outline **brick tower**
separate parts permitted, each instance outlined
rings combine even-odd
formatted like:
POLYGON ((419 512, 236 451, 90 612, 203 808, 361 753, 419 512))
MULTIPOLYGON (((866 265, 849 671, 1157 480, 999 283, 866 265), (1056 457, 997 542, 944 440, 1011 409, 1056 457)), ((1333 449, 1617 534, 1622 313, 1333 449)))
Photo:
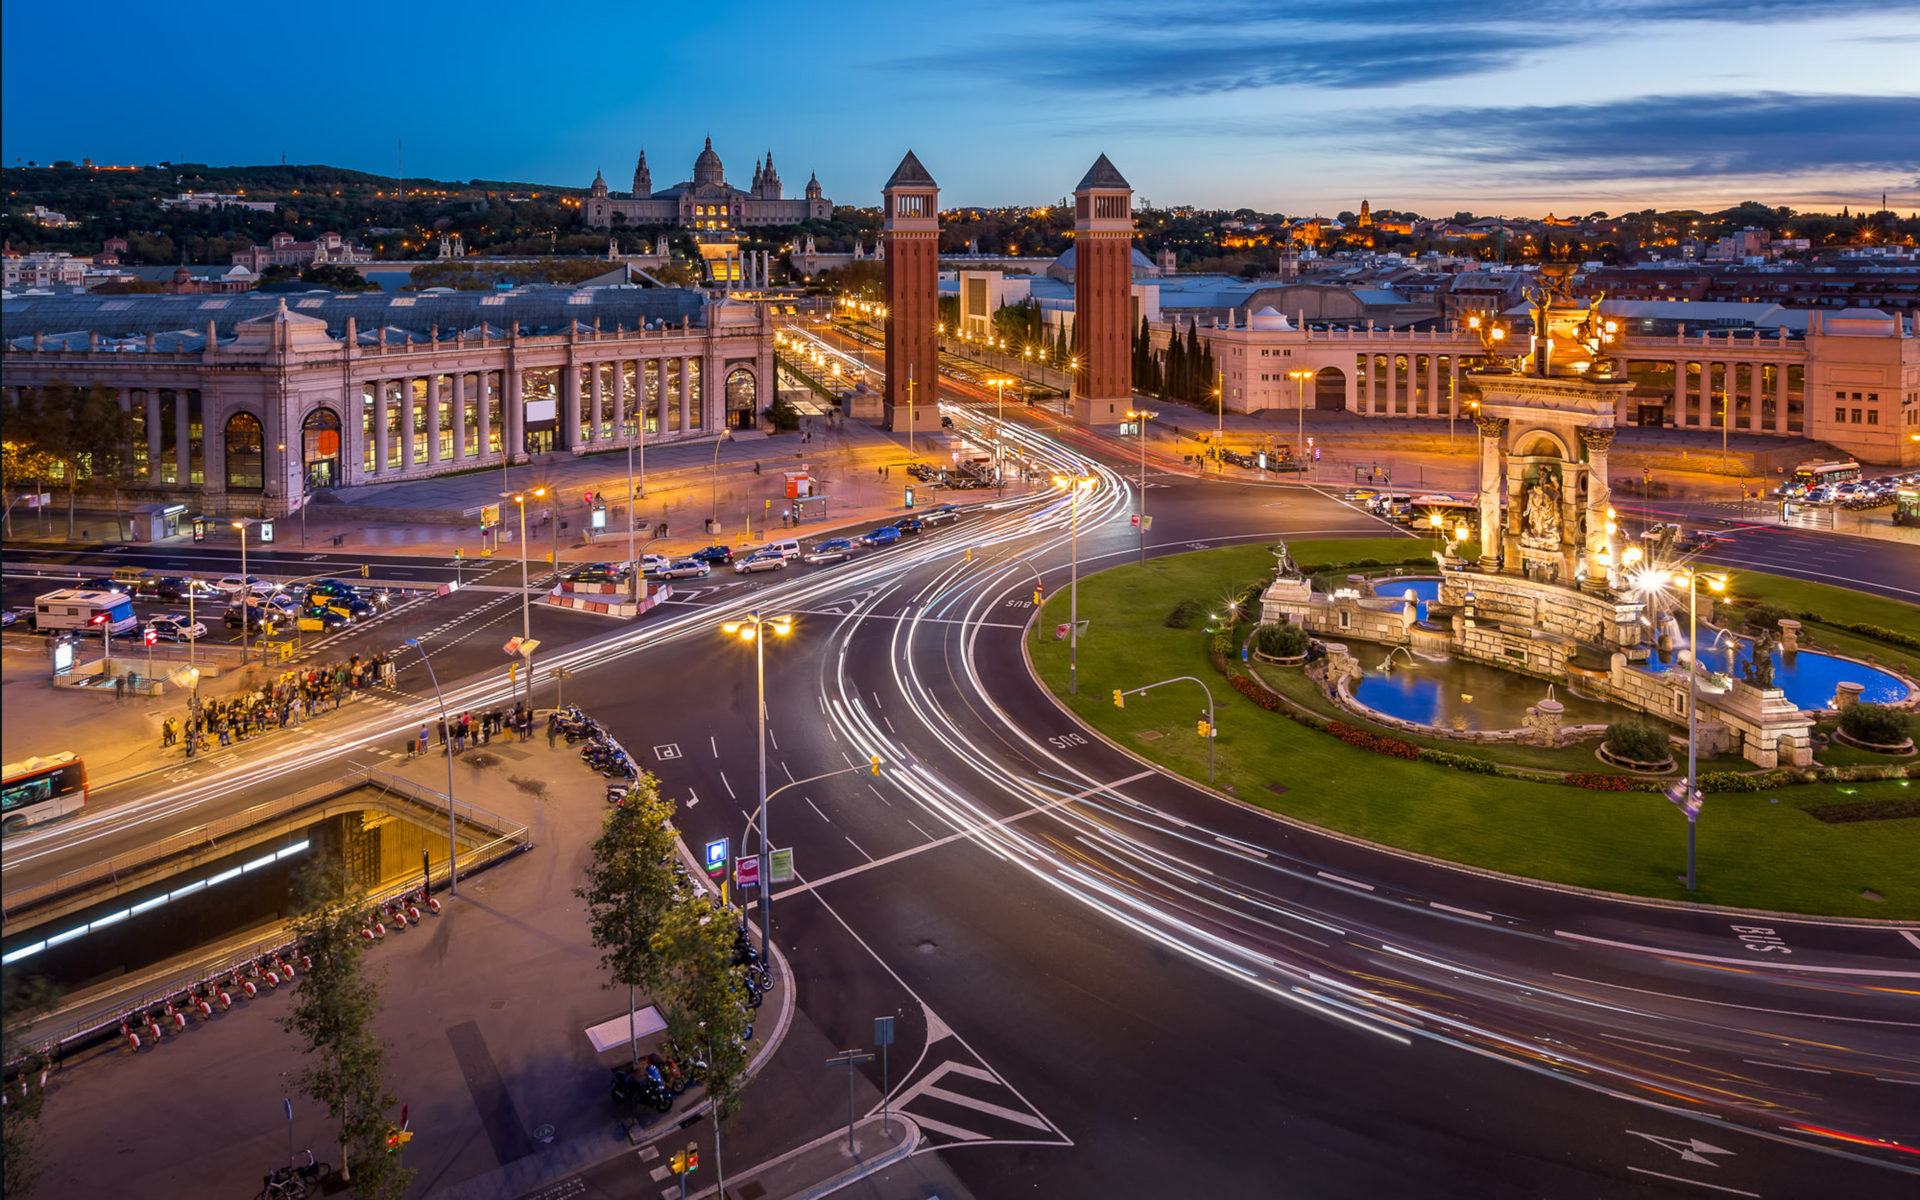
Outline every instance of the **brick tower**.
POLYGON ((1135 327, 1131 294, 1132 222, 1130 186, 1103 153, 1075 188, 1075 339, 1079 364, 1074 383, 1074 416, 1085 424, 1119 424, 1133 404, 1131 342, 1135 327))
POLYGON ((884 418, 888 429, 906 433, 910 441, 918 429, 939 429, 937 401, 938 340, 937 329, 938 185, 910 150, 883 187, 885 283, 888 314, 886 325, 884 418))

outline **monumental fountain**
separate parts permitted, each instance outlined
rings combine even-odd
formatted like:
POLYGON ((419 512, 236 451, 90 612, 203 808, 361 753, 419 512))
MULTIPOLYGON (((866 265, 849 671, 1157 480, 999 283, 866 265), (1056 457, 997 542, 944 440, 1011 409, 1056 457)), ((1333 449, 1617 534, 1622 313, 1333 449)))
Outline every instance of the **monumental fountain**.
MULTIPOLYGON (((1353 705, 1354 684, 1366 671, 1349 650, 1349 640, 1408 647, 1421 661, 1389 669, 1420 671, 1446 659, 1546 681, 1583 698, 1653 716, 1684 729, 1696 703, 1699 751, 1706 756, 1735 753, 1762 767, 1811 763, 1814 711, 1845 706, 1871 687, 1884 702, 1911 702, 1911 685, 1877 668, 1797 649, 1790 632, 1785 646, 1760 649, 1790 677, 1837 682, 1828 696, 1788 695, 1769 670, 1734 672, 1739 638, 1724 674, 1714 670, 1711 597, 1700 589, 1701 667, 1694 697, 1687 690, 1687 588, 1669 588, 1671 540, 1626 548, 1610 503, 1608 459, 1618 401, 1633 385, 1618 375, 1608 350, 1616 332, 1597 302, 1576 306, 1545 279, 1529 290, 1530 328, 1515 358, 1502 356, 1508 339, 1489 322, 1483 331, 1484 364, 1463 376, 1480 397, 1474 419, 1479 434, 1478 555, 1469 561, 1451 544, 1437 554, 1439 581, 1430 598, 1396 595, 1400 581, 1353 578, 1327 592, 1316 592, 1303 573, 1285 566, 1263 595, 1262 621, 1299 623, 1327 645, 1326 683, 1338 699, 1353 705)), ((1562 738, 1563 701, 1544 697, 1527 708, 1517 736, 1557 744, 1562 738)), ((1431 715, 1398 720, 1444 736, 1466 733, 1462 718, 1431 715)))

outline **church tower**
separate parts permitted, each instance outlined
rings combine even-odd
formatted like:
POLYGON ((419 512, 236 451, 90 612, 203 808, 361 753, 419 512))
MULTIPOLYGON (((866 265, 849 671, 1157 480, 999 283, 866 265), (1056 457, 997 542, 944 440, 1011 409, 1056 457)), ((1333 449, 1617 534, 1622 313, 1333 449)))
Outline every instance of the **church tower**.
POLYGON ((643 148, 640 152, 632 183, 632 195, 636 198, 648 198, 652 192, 650 174, 643 148))
POLYGON ((1371 227, 1373 223, 1371 214, 1369 200, 1363 199, 1357 218, 1357 226, 1363 229, 1371 227))
POLYGON ((782 200, 782 182, 772 162, 771 149, 767 151, 763 180, 762 198, 769 200, 782 200))
POLYGON ((1075 419, 1086 424, 1118 424, 1133 406, 1131 265, 1134 224, 1131 212, 1131 187, 1103 153, 1074 190, 1075 337, 1079 362, 1073 389, 1075 419))
POLYGON ((919 428, 939 428, 937 396, 938 346, 937 329, 938 185, 910 150, 883 187, 883 236, 886 303, 885 384, 884 416, 888 429, 905 432, 910 441, 919 428))

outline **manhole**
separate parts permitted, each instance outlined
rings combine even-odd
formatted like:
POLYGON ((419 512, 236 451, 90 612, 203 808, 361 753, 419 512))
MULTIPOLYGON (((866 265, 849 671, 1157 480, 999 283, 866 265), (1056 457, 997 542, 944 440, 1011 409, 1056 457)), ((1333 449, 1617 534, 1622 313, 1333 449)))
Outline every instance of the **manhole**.
POLYGON ((1162 732, 1155 730, 1146 730, 1138 732, 1137 736, 1142 739, 1150 741, 1159 739, 1164 736, 1162 732))
POLYGON ((1290 789, 1286 786, 1275 783, 1268 783, 1263 786, 1271 792, 1278 794, 1284 794, 1288 793, 1290 789))
POLYGON ((533 1131, 533 1136, 535 1140, 543 1144, 550 1144, 557 1134, 555 1128, 551 1123, 538 1125, 533 1131))

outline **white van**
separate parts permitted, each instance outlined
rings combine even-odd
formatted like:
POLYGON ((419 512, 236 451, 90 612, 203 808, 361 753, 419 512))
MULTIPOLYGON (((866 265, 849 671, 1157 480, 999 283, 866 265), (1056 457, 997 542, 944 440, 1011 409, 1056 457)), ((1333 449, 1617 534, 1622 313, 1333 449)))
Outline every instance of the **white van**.
POLYGON ((1383 491, 1370 498, 1367 502, 1368 511, 1375 515, 1391 519, 1402 516, 1410 510, 1413 499, 1412 494, 1404 492, 1383 491))
POLYGON ((784 560, 790 561, 801 556, 802 552, 800 542, 796 539, 785 539, 766 543, 752 552, 756 555, 777 555, 784 560))
POLYGON ((35 601, 34 628, 43 633, 70 631, 85 634, 99 634, 103 627, 121 635, 133 633, 140 627, 129 596, 120 592, 61 589, 38 596, 35 601))

